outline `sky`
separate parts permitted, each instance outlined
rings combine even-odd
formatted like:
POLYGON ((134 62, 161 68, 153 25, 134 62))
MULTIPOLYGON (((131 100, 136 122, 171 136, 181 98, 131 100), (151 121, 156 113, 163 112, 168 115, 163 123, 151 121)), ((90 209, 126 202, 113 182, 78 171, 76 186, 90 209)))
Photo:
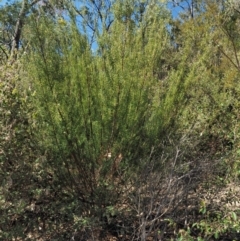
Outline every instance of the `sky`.
MULTIPOLYGON (((171 10, 172 14, 173 17, 176 18, 181 9, 180 7, 174 7, 173 9, 172 4, 168 4, 168 8, 171 10)), ((0 0, 0 6, 2 6, 6 4, 8 2, 13 2, 13 0, 0 0)))
MULTIPOLYGON (((168 2, 167 6, 171 12, 174 19, 175 18, 176 18, 181 10, 181 8, 179 7, 174 7, 173 9, 173 5, 169 3, 168 2)), ((0 0, 0 7, 6 5, 4 4, 10 3, 15 1, 17 0, 0 0)))
POLYGON ((0 0, 0 5, 2 5, 6 4, 7 0, 0 0))
MULTIPOLYGON (((168 3, 170 4, 167 4, 167 6, 171 12, 173 17, 173 18, 177 18, 178 14, 181 10, 181 8, 179 7, 175 7, 173 8, 172 4, 168 3)), ((10 3, 15 1, 13 0, 0 0, 0 7, 5 5, 6 3, 10 3)), ((91 48, 93 51, 94 52, 96 51, 97 47, 96 43, 94 41, 91 46, 91 48)))

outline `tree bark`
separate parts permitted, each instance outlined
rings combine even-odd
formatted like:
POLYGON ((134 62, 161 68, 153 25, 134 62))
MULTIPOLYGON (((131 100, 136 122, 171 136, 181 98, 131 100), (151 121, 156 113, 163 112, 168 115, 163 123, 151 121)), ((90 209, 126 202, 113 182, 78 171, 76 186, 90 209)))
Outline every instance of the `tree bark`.
POLYGON ((12 59, 16 59, 17 56, 17 52, 19 48, 20 44, 21 37, 23 24, 24 24, 24 20, 26 16, 26 14, 29 8, 33 6, 35 4, 41 0, 35 0, 30 4, 28 4, 28 0, 23 0, 22 2, 22 6, 16 23, 15 28, 14 34, 12 39, 11 52, 10 58, 12 59))
POLYGON ((15 28, 15 29, 12 41, 11 52, 11 59, 15 59, 16 57, 16 52, 19 48, 20 43, 20 39, 23 25, 23 21, 25 16, 27 3, 27 0, 23 0, 22 2, 22 6, 16 23, 15 28))

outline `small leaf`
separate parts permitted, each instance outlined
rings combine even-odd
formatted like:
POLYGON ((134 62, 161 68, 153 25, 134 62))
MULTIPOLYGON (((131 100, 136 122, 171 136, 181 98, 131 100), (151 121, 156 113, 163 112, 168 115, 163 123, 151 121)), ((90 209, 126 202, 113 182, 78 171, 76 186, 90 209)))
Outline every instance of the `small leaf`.
POLYGON ((235 212, 232 212, 232 217, 235 222, 237 220, 237 216, 235 212))
POLYGON ((198 223, 195 223, 191 226, 194 227, 196 227, 194 226, 198 227, 198 223))
POLYGON ((15 87, 12 91, 12 95, 14 95, 18 93, 17 89, 15 87))
POLYGON ((218 231, 214 233, 214 238, 217 239, 219 238, 219 234, 218 231))

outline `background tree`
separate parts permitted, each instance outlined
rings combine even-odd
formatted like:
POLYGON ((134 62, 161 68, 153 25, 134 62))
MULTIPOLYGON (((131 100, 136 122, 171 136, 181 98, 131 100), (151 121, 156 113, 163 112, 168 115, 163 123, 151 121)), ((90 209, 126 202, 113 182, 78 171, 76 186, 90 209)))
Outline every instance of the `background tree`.
POLYGON ((21 49, 25 49, 27 46, 27 41, 29 32, 28 28, 30 16, 38 19, 42 13, 47 14, 54 18, 58 17, 61 13, 62 9, 64 9, 64 1, 56 1, 58 2, 50 1, 35 0, 31 1, 26 0, 22 1, 14 1, 0 7, 1 16, 1 36, 0 40, 1 54, 1 59, 4 61, 11 58, 16 59, 16 55, 21 45, 21 49))

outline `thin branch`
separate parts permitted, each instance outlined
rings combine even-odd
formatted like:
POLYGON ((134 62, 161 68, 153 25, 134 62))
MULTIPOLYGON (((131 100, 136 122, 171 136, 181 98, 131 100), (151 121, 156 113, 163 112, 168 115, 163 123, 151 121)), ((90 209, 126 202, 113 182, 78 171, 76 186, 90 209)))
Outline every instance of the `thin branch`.
POLYGON ((234 55, 237 63, 238 71, 240 68, 240 63, 237 55, 237 51, 236 46, 232 37, 228 30, 226 30, 222 28, 222 31, 226 34, 228 38, 231 42, 233 47, 234 55))
POLYGON ((184 10, 186 9, 184 7, 180 5, 180 3, 174 0, 172 1, 174 6, 176 3, 176 6, 182 8, 184 10))
POLYGON ((30 5, 30 7, 34 6, 36 3, 40 2, 40 0, 34 0, 30 5))
POLYGON ((238 71, 240 70, 237 64, 235 64, 233 60, 224 52, 222 48, 219 47, 220 52, 231 62, 238 71))
POLYGON ((9 57, 7 53, 1 45, 0 44, 0 48, 8 60, 9 57))
POLYGON ((88 27, 93 31, 95 31, 95 28, 91 26, 88 22, 89 21, 86 21, 86 19, 80 11, 74 6, 73 7, 73 8, 77 14, 79 14, 80 17, 84 20, 85 20, 88 27))

